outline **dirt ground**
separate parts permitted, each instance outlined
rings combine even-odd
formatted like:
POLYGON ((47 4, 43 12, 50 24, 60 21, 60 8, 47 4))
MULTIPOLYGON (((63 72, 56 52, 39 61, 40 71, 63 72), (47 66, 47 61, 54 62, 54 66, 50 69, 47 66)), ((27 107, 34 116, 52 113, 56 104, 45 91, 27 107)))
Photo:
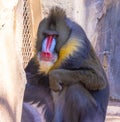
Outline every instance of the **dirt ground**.
POLYGON ((110 101, 109 104, 107 111, 106 121, 104 122, 120 122, 120 100, 119 102, 117 101, 110 101))

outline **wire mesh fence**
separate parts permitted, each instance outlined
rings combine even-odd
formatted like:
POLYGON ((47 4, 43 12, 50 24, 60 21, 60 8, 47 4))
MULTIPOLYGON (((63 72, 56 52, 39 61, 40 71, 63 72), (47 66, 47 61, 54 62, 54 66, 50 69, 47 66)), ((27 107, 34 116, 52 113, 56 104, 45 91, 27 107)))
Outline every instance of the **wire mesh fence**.
POLYGON ((24 1, 23 10, 23 39, 22 48, 23 62, 23 67, 25 68, 31 58, 32 54, 32 21, 31 16, 30 5, 29 0, 24 0, 23 3, 24 1))

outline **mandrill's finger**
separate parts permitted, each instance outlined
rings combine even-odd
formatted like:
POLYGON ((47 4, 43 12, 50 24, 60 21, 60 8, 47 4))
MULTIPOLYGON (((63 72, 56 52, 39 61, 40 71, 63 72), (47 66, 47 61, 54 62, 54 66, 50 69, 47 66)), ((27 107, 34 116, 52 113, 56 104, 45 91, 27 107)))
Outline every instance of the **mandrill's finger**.
POLYGON ((50 83, 50 89, 56 92, 61 91, 62 90, 62 86, 60 84, 58 80, 58 82, 54 81, 50 81, 49 85, 50 83))

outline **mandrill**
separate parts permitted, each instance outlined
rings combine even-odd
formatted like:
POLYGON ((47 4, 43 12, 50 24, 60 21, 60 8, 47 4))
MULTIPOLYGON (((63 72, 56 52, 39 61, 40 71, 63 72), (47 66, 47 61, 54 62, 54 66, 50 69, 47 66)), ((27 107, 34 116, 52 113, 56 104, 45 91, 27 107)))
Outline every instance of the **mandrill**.
POLYGON ((109 95, 109 87, 105 72, 104 71, 100 62, 97 57, 95 52, 83 29, 78 24, 67 17, 64 10, 58 7, 53 7, 50 11, 48 17, 43 19, 40 23, 38 28, 36 45, 35 48, 35 55, 31 60, 26 68, 26 73, 28 82, 26 87, 24 99, 25 102, 30 102, 33 104, 37 104, 37 108, 39 111, 40 106, 44 104, 44 117, 46 122, 105 122, 106 111, 108 103, 109 95))

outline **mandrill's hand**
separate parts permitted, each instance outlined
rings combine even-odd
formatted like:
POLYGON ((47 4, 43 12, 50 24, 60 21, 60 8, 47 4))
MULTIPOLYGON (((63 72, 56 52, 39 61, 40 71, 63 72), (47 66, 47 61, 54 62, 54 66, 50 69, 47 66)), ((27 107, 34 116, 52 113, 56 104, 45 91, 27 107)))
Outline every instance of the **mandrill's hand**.
POLYGON ((49 82, 51 90, 55 91, 55 92, 63 90, 62 89, 62 82, 60 78, 60 76, 57 72, 57 70, 54 70, 50 72, 49 75, 49 82))

